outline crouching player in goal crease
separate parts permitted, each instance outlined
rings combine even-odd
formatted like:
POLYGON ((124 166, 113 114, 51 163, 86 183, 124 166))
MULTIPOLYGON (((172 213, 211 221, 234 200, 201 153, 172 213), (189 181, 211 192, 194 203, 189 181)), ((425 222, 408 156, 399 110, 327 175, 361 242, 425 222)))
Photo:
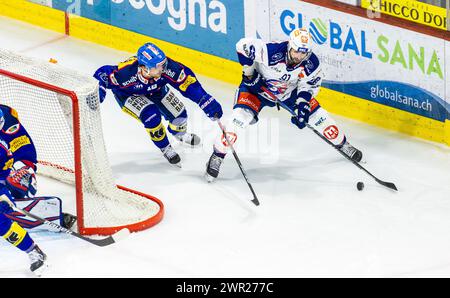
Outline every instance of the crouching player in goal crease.
POLYGON ((63 226, 69 230, 77 220, 75 216, 62 212, 61 199, 54 197, 34 197, 37 191, 36 176, 37 153, 33 141, 20 121, 16 110, 0 103, 0 236, 13 245, 28 254, 30 262, 30 270, 40 276, 45 268, 46 255, 32 239, 26 229, 52 229, 43 226, 42 222, 31 219, 14 210, 15 206, 63 226))

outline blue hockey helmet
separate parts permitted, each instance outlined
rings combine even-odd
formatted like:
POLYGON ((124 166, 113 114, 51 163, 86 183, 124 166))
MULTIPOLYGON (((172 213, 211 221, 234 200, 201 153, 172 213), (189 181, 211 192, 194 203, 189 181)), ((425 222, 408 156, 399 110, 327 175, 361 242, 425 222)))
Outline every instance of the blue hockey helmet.
POLYGON ((158 66, 160 64, 165 62, 166 60, 166 56, 162 50, 158 48, 155 44, 151 43, 147 43, 142 46, 138 49, 137 55, 138 63, 145 66, 149 68, 154 68, 158 66))
POLYGON ((0 130, 3 129, 4 123, 5 125, 5 120, 3 111, 0 109, 0 130))

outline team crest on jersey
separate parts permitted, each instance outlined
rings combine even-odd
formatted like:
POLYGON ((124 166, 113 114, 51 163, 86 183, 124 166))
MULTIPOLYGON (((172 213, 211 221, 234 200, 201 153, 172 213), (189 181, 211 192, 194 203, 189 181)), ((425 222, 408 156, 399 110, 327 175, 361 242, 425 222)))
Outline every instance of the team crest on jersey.
POLYGON ((288 88, 288 84, 285 82, 274 80, 268 80, 266 82, 268 86, 270 91, 275 95, 279 95, 284 93, 287 89, 288 88))
POLYGON ((186 76, 184 70, 185 69, 182 69, 178 78, 179 83, 180 82, 184 80, 186 76))
POLYGON ((17 132, 20 128, 20 124, 18 123, 10 127, 6 130, 5 131, 6 134, 13 134, 17 132))

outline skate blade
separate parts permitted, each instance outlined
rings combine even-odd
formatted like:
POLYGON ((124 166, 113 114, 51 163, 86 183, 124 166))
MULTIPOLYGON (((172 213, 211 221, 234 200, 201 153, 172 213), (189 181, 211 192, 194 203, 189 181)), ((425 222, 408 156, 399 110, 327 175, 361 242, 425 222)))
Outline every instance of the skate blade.
POLYGON ((210 183, 214 182, 214 181, 216 178, 212 176, 207 173, 205 173, 204 176, 207 182, 210 183))
POLYGON ((176 168, 182 168, 182 165, 180 161, 179 163, 175 164, 172 164, 170 165, 176 168))
POLYGON ((50 267, 48 263, 47 264, 47 260, 43 265, 34 271, 31 272, 35 275, 34 276, 38 277, 42 277, 42 275, 46 273, 50 267))

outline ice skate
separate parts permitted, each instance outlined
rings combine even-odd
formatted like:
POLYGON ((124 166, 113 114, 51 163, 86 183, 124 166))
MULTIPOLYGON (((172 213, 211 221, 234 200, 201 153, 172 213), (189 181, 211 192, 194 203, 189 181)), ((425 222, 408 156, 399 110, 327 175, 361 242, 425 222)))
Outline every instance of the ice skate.
POLYGON ((164 156, 169 162, 171 164, 181 168, 181 159, 180 157, 175 151, 172 147, 173 146, 169 145, 167 146, 161 150, 164 156))
POLYGON ((45 262, 47 258, 46 254, 42 252, 42 250, 36 245, 35 244, 33 248, 28 254, 30 261, 30 269, 35 275, 40 276, 42 275, 44 271, 48 268, 48 266, 45 262))
POLYGON ((207 164, 206 163, 206 168, 205 179, 210 183, 214 181, 218 176, 219 175, 220 167, 224 159, 223 157, 218 156, 214 153, 213 153, 210 158, 207 164))
POLYGON ((193 147, 199 145, 201 141, 200 137, 193 133, 186 133, 182 134, 174 135, 176 139, 183 143, 187 144, 193 147))

